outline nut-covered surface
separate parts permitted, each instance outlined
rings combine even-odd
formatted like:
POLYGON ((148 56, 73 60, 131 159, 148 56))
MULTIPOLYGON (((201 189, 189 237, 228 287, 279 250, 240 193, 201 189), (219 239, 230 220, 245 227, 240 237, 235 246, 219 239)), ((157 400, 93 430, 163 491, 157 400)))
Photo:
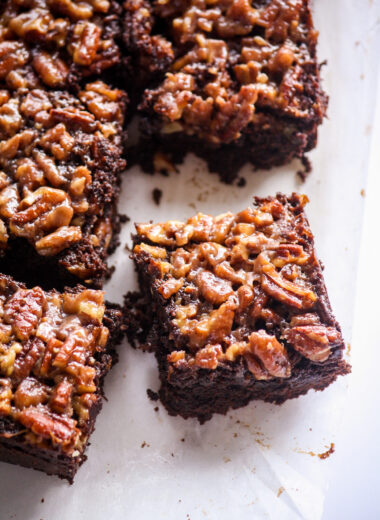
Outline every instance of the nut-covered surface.
POLYGON ((125 10, 124 39, 128 49, 135 57, 137 67, 143 71, 142 83, 147 82, 147 77, 155 80, 155 84, 144 92, 141 110, 154 120, 149 127, 151 132, 166 135, 181 132, 189 136, 195 136, 214 145, 236 142, 256 125, 262 128, 267 124, 276 124, 268 116, 284 119, 282 128, 276 128, 279 135, 293 124, 310 129, 321 122, 325 112, 326 99, 319 86, 319 74, 316 56, 317 33, 313 27, 308 0, 217 0, 211 2, 207 0, 159 0, 152 2, 144 0, 126 0, 123 5, 125 10))
POLYGON ((120 32, 120 6, 113 0, 85 0, 78 2, 70 0, 4 0, 0 7, 0 80, 10 89, 27 88, 34 88, 40 84, 53 88, 63 88, 69 85, 74 85, 83 77, 99 74, 120 62, 120 52, 116 41, 120 32))
POLYGON ((167 360, 170 370, 191 367, 212 370, 244 361, 246 368, 257 381, 286 380, 292 377, 293 368, 305 362, 320 365, 328 363, 334 352, 345 347, 339 327, 332 315, 321 273, 321 268, 315 255, 312 234, 303 209, 307 201, 305 196, 294 194, 289 198, 279 194, 274 198, 256 199, 253 208, 248 208, 236 214, 228 213, 215 217, 199 214, 185 222, 171 221, 161 224, 137 224, 133 254, 140 274, 142 287, 150 288, 153 307, 160 323, 161 335, 167 335, 166 345, 157 347, 168 349, 167 360))
POLYGON ((65 266, 71 274, 82 280, 91 280, 104 276, 105 266, 87 266, 83 261, 81 250, 84 245, 103 261, 112 235, 112 211, 118 196, 118 175, 125 165, 121 157, 121 134, 125 96, 120 90, 110 88, 103 82, 99 80, 88 84, 75 96, 65 91, 40 89, 0 90, 0 248, 5 251, 8 243, 17 238, 25 239, 33 246, 38 254, 45 257, 58 255, 58 262, 65 266), (66 261, 70 253, 70 262, 66 261))
POLYGON ((4 275, 0 275, 0 422, 8 421, 13 429, 0 427, 0 436, 3 440, 14 438, 24 445, 44 450, 54 449, 81 462, 83 452, 90 432, 93 409, 100 406, 101 396, 101 380, 111 364, 111 356, 107 355, 109 330, 103 323, 105 308, 103 291, 79 288, 63 293, 53 291, 45 292, 40 288, 27 289, 4 275))

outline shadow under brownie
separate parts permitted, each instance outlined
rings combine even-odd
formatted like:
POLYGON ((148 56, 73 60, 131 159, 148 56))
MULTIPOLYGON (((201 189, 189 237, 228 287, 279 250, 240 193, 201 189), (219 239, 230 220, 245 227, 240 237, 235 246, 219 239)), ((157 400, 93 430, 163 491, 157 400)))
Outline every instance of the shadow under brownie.
POLYGON ((131 66, 131 97, 140 100, 138 112, 141 121, 142 141, 131 153, 131 163, 135 161, 148 171, 160 169, 160 157, 163 152, 169 162, 181 162, 188 151, 195 153, 206 160, 211 170, 219 173, 222 180, 232 182, 243 163, 249 162, 260 169, 288 163, 294 157, 303 158, 305 153, 315 147, 317 140, 317 129, 325 114, 328 99, 320 87, 319 68, 316 55, 317 33, 313 26, 309 0, 270 0, 264 1, 228 0, 209 3, 203 0, 150 2, 146 0, 126 0, 123 5, 125 12, 123 35, 131 66))
POLYGON ((90 435, 94 429, 96 417, 102 406, 102 395, 103 379, 116 359, 115 346, 121 340, 122 328, 121 310, 115 306, 104 303, 104 292, 78 286, 61 293, 54 291, 45 292, 39 287, 28 289, 8 276, 0 275, 0 302, 2 313, 0 324, 1 345, 0 350, 0 460, 40 470, 72 481, 77 470, 86 458, 84 454, 90 435))
POLYGON ((255 198, 254 206, 235 214, 227 213, 214 218, 200 213, 186 222, 171 221, 161 224, 137 224, 134 239, 133 257, 138 271, 142 300, 133 295, 127 298, 127 306, 134 301, 129 317, 129 338, 154 351, 158 360, 161 383, 160 397, 170 414, 178 414, 184 417, 197 417, 202 423, 215 413, 226 413, 228 409, 243 406, 254 398, 278 404, 306 393, 311 389, 323 390, 339 376, 349 373, 350 367, 343 358, 344 344, 339 326, 332 313, 323 279, 321 266, 315 255, 313 237, 303 209, 308 199, 296 193, 289 197, 279 194, 275 197, 255 198))

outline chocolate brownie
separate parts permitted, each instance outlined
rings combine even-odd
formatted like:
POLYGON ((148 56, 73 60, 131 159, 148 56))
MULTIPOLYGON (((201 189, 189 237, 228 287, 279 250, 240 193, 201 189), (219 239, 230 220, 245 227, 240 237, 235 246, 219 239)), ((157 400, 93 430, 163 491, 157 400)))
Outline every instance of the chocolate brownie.
POLYGON ((99 288, 108 272, 106 258, 116 245, 119 223, 116 206, 119 193, 119 175, 126 165, 123 157, 123 127, 127 98, 125 93, 104 83, 100 75, 115 68, 120 61, 120 51, 116 41, 120 33, 120 5, 106 0, 76 3, 69 0, 5 1, 0 8, 0 242, 1 249, 0 271, 13 275, 19 280, 49 288, 80 282, 99 288), (28 262, 20 262, 19 258, 28 258, 28 262))
POLYGON ((270 0, 264 1, 232 0, 207 2, 203 0, 185 0, 150 2, 146 0, 126 0, 124 4, 125 16, 123 33, 125 45, 132 57, 134 81, 129 83, 143 93, 139 109, 143 142, 135 150, 135 159, 147 170, 158 169, 154 159, 157 152, 166 154, 170 162, 180 162, 188 151, 193 152, 206 159, 211 170, 218 171, 223 181, 232 182, 243 163, 250 162, 256 167, 265 168, 286 163, 295 157, 301 158, 317 144, 317 129, 325 114, 327 99, 320 86, 319 69, 316 55, 317 33, 313 26, 309 0, 270 0))
POLYGON ((115 359, 114 347, 120 339, 121 329, 121 311, 115 306, 104 304, 104 292, 79 286, 61 293, 54 290, 45 292, 39 286, 29 289, 7 276, 0 275, 0 304, 1 308, 0 331, 1 340, 0 351, 0 460, 33 468, 65 478, 71 482, 77 470, 86 458, 84 452, 102 404, 102 391, 103 379, 115 359))
POLYGON ((295 194, 289 197, 279 194, 275 197, 255 198, 254 206, 236 214, 226 213, 215 218, 199 213, 186 222, 170 221, 160 224, 137 224, 134 239, 133 257, 137 267, 141 290, 145 299, 145 312, 134 294, 135 310, 130 319, 130 336, 134 335, 155 351, 158 362, 161 382, 160 397, 170 414, 181 414, 184 418, 196 417, 202 422, 210 418, 213 413, 226 413, 227 409, 241 407, 254 398, 278 404, 306 393, 311 389, 323 390, 339 376, 349 373, 350 367, 343 358, 344 344, 340 328, 332 313, 322 274, 322 269, 314 251, 313 236, 304 212, 307 196, 295 194), (137 324, 139 316, 143 317, 142 325, 137 324), (150 309, 151 323, 146 318, 150 309))

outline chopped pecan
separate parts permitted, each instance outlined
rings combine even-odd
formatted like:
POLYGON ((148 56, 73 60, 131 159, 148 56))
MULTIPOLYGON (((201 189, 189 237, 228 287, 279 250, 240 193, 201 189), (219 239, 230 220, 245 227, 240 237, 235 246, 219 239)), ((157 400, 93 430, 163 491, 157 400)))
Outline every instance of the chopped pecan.
POLYGON ((214 370, 218 366, 219 360, 223 355, 223 351, 221 345, 217 344, 207 345, 196 353, 195 358, 195 365, 201 368, 209 369, 214 370))
POLYGON ((322 362, 328 359, 331 353, 331 349, 334 345, 342 342, 342 338, 340 332, 333 327, 328 327, 321 325, 308 325, 291 327, 289 330, 284 333, 284 337, 292 346, 296 350, 305 357, 315 362, 322 362))
POLYGON ((11 324, 14 331, 18 339, 23 340, 27 340, 36 329, 39 322, 42 316, 45 303, 45 296, 43 291, 38 287, 30 290, 24 289, 19 289, 6 304, 4 308, 4 318, 7 323, 11 324))
POLYGON ((14 394, 14 402, 16 407, 21 410, 28 407, 32 406, 36 406, 39 404, 44 404, 47 402, 50 391, 49 387, 36 379, 32 377, 27 377, 18 385, 17 389, 14 394))
POLYGON ((282 378, 288 378, 291 374, 291 367, 284 345, 277 340, 275 336, 271 336, 261 329, 260 331, 252 333, 249 338, 249 351, 257 357, 271 376, 282 378))
POLYGON ((168 299, 179 291, 183 285, 184 281, 180 279, 170 278, 160 285, 160 286, 158 290, 161 295, 166 299, 168 299))
POLYGON ((55 56, 52 56, 45 51, 40 51, 35 56, 33 60, 33 66, 37 73, 44 83, 50 87, 62 87, 65 85, 68 73, 67 65, 59 58, 55 56))
POLYGON ((11 386, 9 379, 4 378, 0 378, 0 415, 9 415, 11 412, 11 401, 13 396, 11 386))
POLYGON ((62 226, 52 233, 38 240, 35 244, 36 249, 41 256, 50 256, 55 255, 72 245, 78 242, 82 239, 82 232, 80 227, 76 226, 62 226))
POLYGON ((63 309, 66 313, 77 315, 82 319, 96 323, 101 325, 105 309, 104 300, 104 292, 95 290, 86 289, 77 294, 65 293, 63 296, 63 309))
POLYGON ((17 356, 14 363, 14 369, 11 375, 13 381, 18 382, 24 379, 29 376, 32 371, 36 366, 43 356, 46 348, 44 342, 37 338, 33 337, 23 344, 21 352, 17 356))
POLYGON ((75 420, 65 416, 60 416, 51 412, 45 407, 41 405, 39 406, 26 408, 18 413, 18 420, 35 434, 52 441, 53 445, 74 446, 80 435, 80 431, 76 428, 77 422, 75 420))
POLYGON ((255 263, 256 271, 262 274, 261 282, 261 286, 266 293, 274 298, 291 306, 301 309, 307 309, 312 307, 316 303, 317 297, 315 293, 307 288, 285 279, 277 272, 273 264, 267 260, 262 253, 257 258, 255 263))
POLYGON ((199 270, 196 276, 196 283, 203 297, 208 301, 213 304, 217 304, 218 305, 223 303, 233 294, 233 290, 231 286, 231 282, 229 282, 223 279, 219 278, 209 271, 203 270, 199 270))
POLYGON ((10 226, 11 230, 15 235, 27 238, 31 240, 37 240, 47 232, 50 232, 64 226, 69 225, 73 215, 73 210, 69 196, 63 190, 47 187, 41 187, 23 199, 19 205, 19 211, 10 219, 10 226))
POLYGON ((66 379, 62 379, 55 387, 50 400, 50 406, 52 410, 58 413, 62 414, 66 413, 70 414, 71 400, 72 395, 74 388, 73 384, 66 379))

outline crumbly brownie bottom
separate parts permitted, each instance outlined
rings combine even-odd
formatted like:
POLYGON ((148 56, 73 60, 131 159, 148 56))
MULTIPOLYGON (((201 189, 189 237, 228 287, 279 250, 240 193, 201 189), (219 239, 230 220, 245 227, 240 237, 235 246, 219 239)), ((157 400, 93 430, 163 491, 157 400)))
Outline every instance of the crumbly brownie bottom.
POLYGON ((317 366, 305 360, 293 369, 292 377, 279 384, 278 381, 264 382, 256 380, 242 362, 238 364, 225 364, 220 366, 214 371, 208 371, 195 367, 187 368, 183 370, 177 369, 169 373, 166 355, 155 353, 158 360, 161 385, 159 395, 161 400, 170 415, 180 415, 184 418, 195 417, 202 423, 210 419, 214 413, 226 414, 228 410, 243 407, 251 401, 258 400, 280 405, 289 399, 293 399, 305 394, 311 389, 322 391, 336 380, 338 376, 348 374, 348 364, 343 360, 341 351, 335 351, 328 363, 317 366))
POLYGON ((266 130, 261 127, 252 126, 249 133, 245 134, 237 143, 214 147, 194 137, 181 134, 174 134, 162 136, 143 137, 137 146, 130 148, 128 152, 128 167, 138 164, 147 173, 166 172, 171 169, 171 165, 181 164, 188 153, 193 153, 205 161, 210 171, 218 174, 221 180, 228 184, 236 180, 240 170, 246 163, 250 164, 256 169, 268 169, 286 164, 295 159, 304 159, 306 153, 315 147, 317 142, 317 124, 313 124, 303 128, 298 127, 290 122, 287 126, 278 124, 266 130))
POLYGON ((166 344, 167 335, 153 318, 152 303, 149 298, 135 292, 126 294, 125 300, 127 323, 127 336, 132 345, 154 353, 157 359, 161 386, 159 392, 160 399, 170 415, 179 415, 186 419, 192 417, 197 418, 201 424, 210 419, 216 413, 225 415, 228 410, 244 407, 251 401, 258 400, 280 405, 286 401, 304 395, 310 390, 323 391, 339 377, 350 373, 351 368, 343 358, 343 349, 336 349, 327 362, 318 365, 304 358, 292 368, 292 377, 279 383, 278 380, 268 381, 257 381, 243 361, 221 364, 214 370, 207 370, 196 366, 176 367, 170 366, 166 358, 171 351, 170 343, 166 344))

